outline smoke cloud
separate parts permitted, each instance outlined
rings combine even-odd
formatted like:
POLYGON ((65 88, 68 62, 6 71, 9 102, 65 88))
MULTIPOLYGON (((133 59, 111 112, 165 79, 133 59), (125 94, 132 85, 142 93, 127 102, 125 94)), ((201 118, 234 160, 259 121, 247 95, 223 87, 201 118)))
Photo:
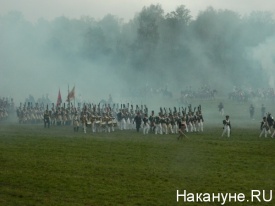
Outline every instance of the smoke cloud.
POLYGON ((190 88, 195 91, 206 85, 226 95, 234 86, 261 87, 274 87, 274 80, 272 76, 272 71, 274 67, 274 24, 273 13, 267 12, 253 12, 245 16, 230 10, 218 10, 211 7, 201 11, 197 17, 193 17, 190 10, 184 6, 179 6, 170 12, 165 12, 160 4, 143 7, 128 23, 118 16, 107 14, 102 19, 96 19, 91 16, 83 16, 79 18, 57 17, 52 20, 40 19, 34 23, 25 19, 22 13, 16 11, 0 16, 0 40, 1 96, 13 97, 16 103, 23 102, 31 94, 37 99, 48 95, 51 101, 55 104, 59 88, 64 101, 69 90, 75 85, 77 100, 88 102, 98 102, 112 94, 115 102, 121 103, 137 101, 138 104, 162 100, 168 104, 171 98, 176 102, 183 90, 190 88))

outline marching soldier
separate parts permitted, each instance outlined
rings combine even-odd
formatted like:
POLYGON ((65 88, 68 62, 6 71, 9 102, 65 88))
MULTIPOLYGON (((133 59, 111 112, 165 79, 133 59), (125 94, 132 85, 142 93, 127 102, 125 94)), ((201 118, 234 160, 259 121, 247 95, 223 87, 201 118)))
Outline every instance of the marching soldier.
POLYGON ((127 129, 131 129, 132 126, 131 121, 130 114, 127 110, 125 113, 125 125, 126 123, 125 128, 127 129))
POLYGON ((178 132, 178 123, 177 123, 179 118, 177 113, 175 112, 172 118, 171 122, 173 133, 177 134, 178 132))
POLYGON ((169 116, 166 117, 166 119, 167 130, 166 134, 170 133, 171 134, 175 133, 173 132, 172 121, 172 117, 173 119, 172 113, 169 113, 169 116))
POLYGON ((198 127, 197 131, 202 132, 203 132, 203 125, 204 121, 203 116, 201 111, 199 111, 201 110, 197 111, 197 117, 198 127))
POLYGON ((160 117, 160 121, 162 130, 161 133, 163 134, 167 134, 167 128, 166 119, 165 115, 162 114, 160 117))
POLYGON ((46 128, 46 125, 49 129, 50 125, 50 116, 48 110, 46 110, 44 114, 44 128, 46 128))
POLYGON ((194 126, 193 125, 193 121, 194 121, 192 112, 188 112, 187 119, 186 123, 187 121, 187 126, 186 131, 189 132, 193 132, 194 126))
POLYGON ((149 123, 148 115, 146 114, 145 113, 143 120, 143 134, 148 134, 150 128, 149 123))
POLYGON ((226 115, 226 119, 224 120, 223 121, 223 131, 222 136, 223 138, 224 134, 227 134, 227 137, 230 137, 231 131, 231 124, 229 119, 229 115, 226 115))
POLYGON ((77 116, 77 114, 75 114, 73 122, 74 128, 74 132, 78 132, 79 128, 79 120, 77 116))
POLYGON ((61 126, 62 120, 62 114, 60 108, 59 108, 57 112, 57 125, 60 126, 61 126))
POLYGON ((142 120, 140 114, 140 112, 138 112, 134 119, 134 121, 136 125, 136 130, 138 133, 141 125, 142 120))
POLYGON ((105 130, 106 133, 108 130, 108 123, 109 119, 106 113, 103 113, 102 115, 101 124, 101 128, 103 132, 105 130))
POLYGON ((155 126, 156 124, 155 129, 155 134, 162 134, 162 128, 160 116, 161 116, 161 111, 158 116, 155 117, 155 126))
POLYGON ((259 136, 260 137, 262 137, 263 133, 266 138, 269 130, 269 126, 267 120, 266 116, 265 118, 264 116, 260 126, 261 132, 259 136))
POLYGON ((150 129, 153 133, 155 130, 155 121, 154 112, 153 110, 149 118, 150 129))
POLYGON ((87 121, 87 117, 86 113, 83 112, 81 119, 84 133, 86 133, 87 121))

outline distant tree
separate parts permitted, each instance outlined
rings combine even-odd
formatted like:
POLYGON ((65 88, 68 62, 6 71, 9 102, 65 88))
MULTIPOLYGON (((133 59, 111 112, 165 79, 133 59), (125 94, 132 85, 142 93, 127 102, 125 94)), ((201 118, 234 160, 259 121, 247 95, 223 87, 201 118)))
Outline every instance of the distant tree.
POLYGON ((100 59, 103 55, 108 53, 108 47, 106 42, 106 38, 104 33, 101 27, 97 26, 95 27, 93 27, 89 28, 85 34, 84 39, 84 49, 85 55, 93 60, 96 60, 100 59))
POLYGON ((161 53, 160 54, 160 59, 166 60, 164 61, 167 62, 174 62, 178 63, 178 59, 179 60, 185 57, 189 46, 185 43, 188 42, 188 27, 192 17, 191 18, 190 10, 189 10, 183 5, 176 7, 176 10, 169 13, 165 15, 165 17, 160 27, 160 42, 161 40, 159 47, 161 53))
POLYGON ((160 35, 159 32, 159 23, 162 21, 164 12, 161 6, 159 4, 157 5, 151 5, 148 7, 143 7, 142 11, 140 12, 136 18, 137 23, 138 21, 137 37, 134 48, 133 53, 134 51, 134 63, 135 67, 144 68, 152 63, 154 56, 159 40, 160 35))

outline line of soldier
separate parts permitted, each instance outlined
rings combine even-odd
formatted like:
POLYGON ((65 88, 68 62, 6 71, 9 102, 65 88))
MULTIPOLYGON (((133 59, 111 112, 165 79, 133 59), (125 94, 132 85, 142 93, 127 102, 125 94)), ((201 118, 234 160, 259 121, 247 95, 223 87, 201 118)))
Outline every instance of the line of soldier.
POLYGON ((43 103, 35 103, 35 105, 32 104, 32 102, 29 102, 24 104, 24 106, 21 102, 20 105, 16 110, 17 115, 19 123, 35 124, 46 123, 49 125, 55 125, 59 126, 64 125, 70 125, 72 124, 73 116, 75 113, 76 109, 71 106, 71 107, 67 106, 67 107, 59 105, 55 107, 54 103, 52 103, 52 106, 50 110, 47 103, 46 107, 43 103))
POLYGON ((150 116, 148 116, 148 109, 146 105, 139 107, 137 104, 135 110, 133 109, 133 105, 126 107, 124 104, 123 106, 116 115, 118 124, 120 130, 134 129, 136 128, 138 132, 140 126, 143 130, 143 134, 148 134, 149 132, 157 134, 177 134, 180 128, 180 125, 184 125, 186 132, 203 132, 203 123, 204 121, 202 113, 201 106, 196 107, 192 109, 191 105, 188 106, 188 113, 186 108, 178 108, 178 112, 175 106, 173 112, 170 107, 168 109, 160 107, 159 113, 155 115, 154 111, 151 112, 150 116), (136 116, 140 116, 142 121, 139 124, 141 124, 137 126, 136 116))
POLYGON ((65 104, 60 108, 54 109, 54 104, 51 111, 47 109, 45 112, 45 122, 49 122, 53 125, 74 125, 74 131, 78 132, 81 125, 85 134, 88 128, 92 128, 92 132, 98 132, 105 131, 109 132, 114 131, 114 128, 118 126, 117 117, 116 117, 119 110, 118 108, 118 104, 113 104, 113 107, 111 108, 110 104, 106 104, 102 105, 98 104, 99 105, 93 104, 83 104, 82 109, 79 103, 77 108, 72 105, 65 108, 65 104))
POLYGON ((22 103, 20 103, 20 106, 16 109, 17 119, 18 117, 18 122, 24 124, 35 124, 42 123, 43 121, 44 105, 39 105, 37 104, 34 106, 30 103, 22 105, 22 103))
MULTIPOLYGON (((34 108, 30 102, 27 107, 25 104, 23 108, 20 104, 19 110, 27 114, 30 112, 39 112, 39 119, 44 121, 44 126, 48 127, 51 125, 73 125, 74 131, 78 132, 81 125, 84 133, 86 133, 88 128, 91 128, 92 132, 101 132, 103 131, 110 132, 114 131, 116 127, 121 130, 136 129, 137 127, 137 123, 134 118, 139 114, 142 120, 140 127, 142 128, 144 134, 148 134, 149 132, 157 134, 177 134, 181 125, 184 125, 186 132, 203 132, 203 118, 201 108, 200 106, 193 108, 190 104, 188 107, 188 113, 186 108, 178 108, 178 112, 175 106, 173 113, 171 108, 166 109, 161 107, 157 116, 153 110, 148 118, 148 109, 146 105, 137 106, 134 110, 133 105, 120 104, 120 109, 118 104, 113 104, 113 108, 108 104, 101 105, 91 104, 84 104, 82 108, 79 103, 77 108, 71 104, 63 105, 63 107, 57 106, 56 108, 53 103, 51 109, 47 107, 42 116, 41 112, 44 108, 44 105, 38 106, 38 103, 34 108)), ((32 122, 31 115, 27 116, 31 120, 26 122, 32 122)))
MULTIPOLYGON (((156 117, 153 110, 151 114, 148 118, 148 109, 146 105, 141 105, 140 108, 137 104, 135 111, 133 106, 128 103, 127 106, 125 104, 121 104, 120 110, 118 104, 113 104, 113 108, 109 105, 84 104, 81 110, 79 105, 78 108, 71 107, 71 118, 66 119, 71 119, 74 127, 74 131, 78 132, 81 124, 84 133, 86 133, 88 128, 91 128, 92 132, 111 132, 115 131, 116 127, 121 130, 125 130, 134 129, 138 127, 142 128, 144 134, 148 134, 150 130, 150 132, 157 134, 177 134, 179 130, 180 125, 184 125, 186 132, 203 132, 203 124, 204 120, 202 114, 201 106, 193 109, 191 105, 188 106, 188 112, 184 108, 177 110, 175 106, 173 113, 171 109, 161 108, 159 113, 156 117), (138 114, 142 120, 141 125, 137 125, 136 118, 135 118, 138 114)), ((66 110, 63 108, 64 114, 66 114, 66 110)))
POLYGON ((14 104, 13 98, 8 98, 2 97, 4 98, 0 98, 0 122, 6 121, 8 118, 10 113, 13 112, 14 104))
POLYGON ((87 128, 91 128, 92 132, 100 132, 104 131, 106 132, 110 132, 114 131, 117 126, 117 121, 115 117, 116 110, 114 104, 112 109, 109 104, 100 105, 99 103, 98 105, 94 104, 84 104, 82 110, 77 112, 75 115, 73 122, 74 127, 74 131, 78 131, 79 129, 80 124, 82 125, 84 133, 88 132, 87 131, 87 128))
POLYGON ((204 121, 202 113, 201 106, 196 107, 192 108, 191 104, 188 107, 188 113, 186 108, 181 107, 183 108, 177 110, 175 106, 173 112, 169 107, 168 111, 166 108, 160 108, 160 112, 156 115, 155 115, 153 110, 152 112, 148 119, 150 128, 149 130, 154 133, 157 134, 178 134, 179 131, 183 131, 181 127, 184 127, 184 131, 189 132, 203 132, 203 123, 204 121))

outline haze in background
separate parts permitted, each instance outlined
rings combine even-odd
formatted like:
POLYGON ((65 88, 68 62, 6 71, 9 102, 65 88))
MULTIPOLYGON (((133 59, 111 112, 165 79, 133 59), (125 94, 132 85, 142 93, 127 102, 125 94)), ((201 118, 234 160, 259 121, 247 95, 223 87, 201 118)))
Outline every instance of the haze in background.
POLYGON ((265 11, 264 5, 272 6, 269 0, 263 5, 257 4, 261 1, 241 1, 245 6, 239 5, 238 11, 232 10, 237 5, 237 1, 232 1, 228 4, 222 3, 227 1, 192 1, 197 3, 174 1, 172 3, 154 4, 150 1, 113 1, 96 3, 92 1, 61 1, 23 1, 6 1, 0 8, 0 52, 1 84, 0 97, 13 97, 16 103, 23 102, 31 93, 36 99, 46 95, 55 103, 59 88, 64 101, 69 90, 75 85, 77 98, 89 102, 96 102, 108 98, 109 94, 113 95, 114 101, 123 102, 138 100, 145 103, 150 100, 172 94, 173 98, 177 98, 182 90, 189 88, 195 90, 205 85, 225 95, 236 86, 255 89, 274 86, 274 80, 272 74, 274 63, 274 21, 272 11, 265 11))
POLYGON ((127 21, 133 18, 135 14, 139 13, 144 6, 149 6, 152 4, 161 4, 165 12, 170 12, 180 5, 185 5, 190 10, 193 17, 196 17, 199 12, 204 10, 208 7, 211 6, 217 9, 226 9, 235 11, 241 14, 248 14, 254 11, 275 11, 274 1, 270 0, 266 0, 262 1, 258 0, 229 0, 176 0, 165 1, 153 0, 103 0, 99 1, 95 0, 50 0, 46 1, 36 0, 0 0, 0 14, 5 15, 11 11, 20 11, 28 21, 35 22, 40 18, 43 18, 47 20, 52 20, 57 17, 64 16, 68 18, 79 18, 82 16, 91 16, 97 19, 101 19, 107 14, 112 14, 121 18, 127 21))

